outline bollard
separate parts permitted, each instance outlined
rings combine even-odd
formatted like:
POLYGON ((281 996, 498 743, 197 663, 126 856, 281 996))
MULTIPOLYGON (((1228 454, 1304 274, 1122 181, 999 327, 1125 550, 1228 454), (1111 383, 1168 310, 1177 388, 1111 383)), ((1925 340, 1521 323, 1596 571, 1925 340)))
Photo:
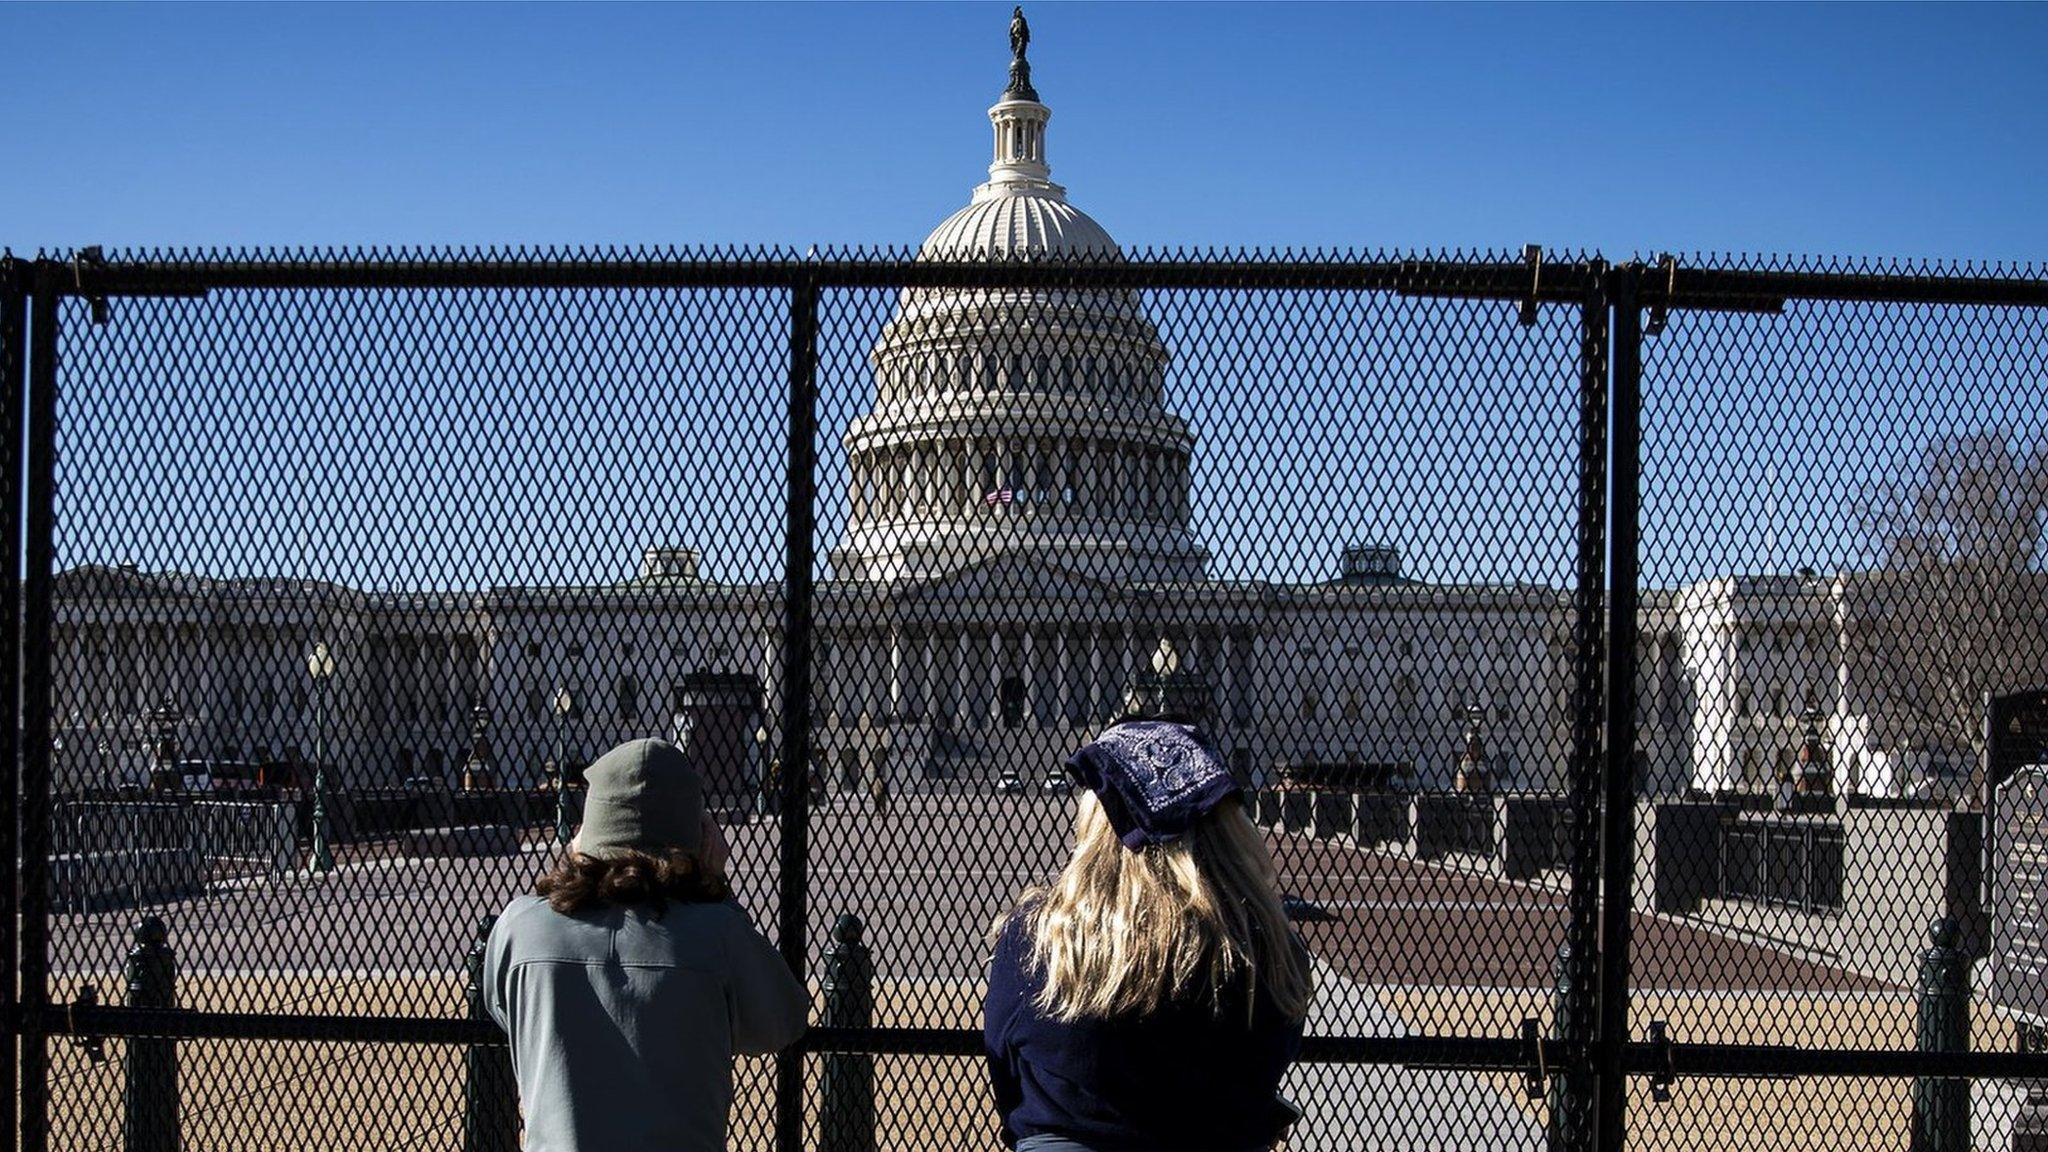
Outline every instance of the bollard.
MULTIPOLYGON (((1955 921, 1944 917, 1930 923, 1931 945, 1922 955, 1916 991, 1918 1009, 1916 1048, 1922 1052, 1966 1053, 1969 1047, 1969 976, 1967 959, 1958 948, 1959 932, 1955 921)), ((1970 1083, 1965 1077, 1920 1077, 1914 1079, 1911 1090, 1912 1113, 1911 1152, 1968 1152, 1970 1145, 1970 1083)))
MULTIPOLYGON (((831 1053, 823 1056, 820 1152, 874 1152, 877 1146, 873 1056, 854 1053, 831 1053)), ((821 988, 823 995, 822 1026, 843 1029, 866 1029, 874 1026, 873 969, 869 948, 862 940, 864 927, 859 917, 842 913, 833 926, 831 942, 824 948, 821 988)))
MULTIPOLYGON (((176 1152, 180 1147, 176 1042, 170 1038, 137 1036, 128 1040, 124 1079, 123 1152, 176 1152)), ((138 1008, 166 1009, 175 1008, 175 958, 167 942, 167 928, 162 920, 151 915, 138 922, 133 931, 134 942, 125 959, 125 1005, 138 1008)))
MULTIPOLYGON (((517 1152, 519 1145, 518 1097, 509 1048, 506 1044, 470 1045, 466 1051, 463 1138, 463 1152, 517 1152)), ((479 920, 474 941, 466 956, 468 1010, 471 1020, 491 1020, 484 999, 484 965, 488 938, 497 917, 488 914, 479 920)))

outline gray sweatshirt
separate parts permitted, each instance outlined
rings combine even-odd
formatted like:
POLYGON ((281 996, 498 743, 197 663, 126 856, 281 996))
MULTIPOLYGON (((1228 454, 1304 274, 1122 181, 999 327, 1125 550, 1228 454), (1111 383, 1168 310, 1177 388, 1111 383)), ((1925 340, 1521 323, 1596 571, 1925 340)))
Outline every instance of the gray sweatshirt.
POLYGON ((610 908, 569 917, 556 912, 539 896, 512 900, 491 931, 484 972, 486 1006, 508 1036, 524 1116, 526 1152, 712 1152, 725 1149, 734 1054, 770 1053, 791 1044, 806 1028, 809 995, 736 904, 670 904, 659 917, 638 909, 610 908))

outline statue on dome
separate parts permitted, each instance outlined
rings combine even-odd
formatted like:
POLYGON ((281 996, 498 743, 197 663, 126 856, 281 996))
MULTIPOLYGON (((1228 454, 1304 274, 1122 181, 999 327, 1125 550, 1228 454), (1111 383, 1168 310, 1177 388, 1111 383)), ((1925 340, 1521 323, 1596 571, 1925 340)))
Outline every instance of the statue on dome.
POLYGON ((1013 58, 1010 65, 1010 81, 1003 95, 1034 101, 1038 98, 1030 80, 1030 66, 1026 58, 1030 37, 1030 29, 1020 6, 1015 6, 1009 32, 1013 58))

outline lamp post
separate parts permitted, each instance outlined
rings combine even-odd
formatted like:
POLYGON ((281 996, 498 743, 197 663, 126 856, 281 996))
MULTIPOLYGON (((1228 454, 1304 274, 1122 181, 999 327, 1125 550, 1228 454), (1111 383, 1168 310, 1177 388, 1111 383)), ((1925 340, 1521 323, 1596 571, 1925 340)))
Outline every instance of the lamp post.
POLYGON ((473 791, 498 786, 492 769, 489 736, 490 711, 480 697, 474 700, 470 713, 470 746, 463 772, 462 785, 465 791, 473 791))
POLYGON ((316 643, 307 658, 307 667, 315 688, 314 768, 315 772, 312 820, 312 846, 309 870, 316 873, 332 872, 334 863, 329 842, 326 808, 326 784, 324 758, 324 736, 327 688, 334 674, 335 664, 328 646, 323 641, 316 643))
POLYGON ((1799 715, 1802 731, 1802 739, 1797 755, 1798 777, 1795 783, 1797 791, 1803 794, 1826 795, 1832 793, 1831 765, 1820 734, 1819 725, 1826 715, 1819 707, 1809 701, 1799 715))
POLYGON ((566 719, 574 707, 574 699, 567 687, 558 687, 552 702, 555 733, 554 766, 555 784, 555 835, 558 844, 566 842, 571 834, 566 804, 566 787, 567 783, 563 731, 566 719))
POLYGON ((755 729, 754 738, 756 752, 754 789, 755 793, 754 811, 751 818, 767 816, 772 802, 769 795, 770 783, 767 770, 768 763, 767 750, 769 735, 764 722, 755 729))
POLYGON ((1463 721, 1462 733, 1463 749, 1458 762, 1454 782, 1455 790, 1465 793, 1483 793, 1491 791, 1491 774, 1484 748, 1481 724, 1484 717, 1484 707, 1476 703, 1468 703, 1458 708, 1457 715, 1463 721))
POLYGON ((178 732, 182 714, 174 701, 167 694, 159 708, 142 713, 151 760, 153 782, 162 781, 162 787, 168 790, 177 790, 183 786, 178 763, 178 732))

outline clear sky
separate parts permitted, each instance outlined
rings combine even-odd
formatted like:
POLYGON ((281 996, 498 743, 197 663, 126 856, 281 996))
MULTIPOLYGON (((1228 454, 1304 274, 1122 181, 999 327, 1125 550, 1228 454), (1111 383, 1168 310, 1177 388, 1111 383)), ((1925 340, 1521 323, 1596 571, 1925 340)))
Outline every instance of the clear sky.
MULTIPOLYGON (((1056 178, 1125 245, 1599 249, 1609 254, 1735 250, 1988 260, 2048 261, 2048 7, 1032 5, 1034 81, 1055 115, 1048 143, 1056 178)), ((0 241, 20 251, 75 245, 915 244, 986 175, 989 106, 1007 78, 1007 4, 883 6, 1 6, 0 241)), ((60 480, 60 564, 113 559, 220 574, 304 573, 380 588, 617 580, 650 542, 701 546, 714 579, 767 579, 779 569, 781 305, 750 296, 319 296, 220 293, 204 303, 123 301, 111 327, 68 327, 60 480), (308 451, 307 429, 337 431, 348 451, 308 451)), ((1567 307, 1526 332, 1496 303, 1154 294, 1147 304, 1175 356, 1167 403, 1196 427, 1195 524, 1222 578, 1321 579, 1348 540, 1394 542, 1423 579, 1563 583, 1570 575, 1576 333, 1567 307)), ((1664 585, 1722 573, 1868 564, 1854 502, 1941 437, 1995 432, 2038 452, 2048 316, 2005 312, 1964 339, 1944 312, 1796 306, 1783 318, 1680 317, 1647 354, 1644 579, 1664 585)), ((894 300, 888 293, 843 293, 828 302, 821 428, 821 550, 844 525, 846 424, 873 402, 866 357, 894 300)))
MULTIPOLYGON (((1608 253, 1704 249, 2048 260, 2048 6, 1031 5, 1035 80, 1055 115, 1049 146, 1056 177, 1125 244, 1599 248, 1608 253)), ((1004 83, 1008 5, 49 6, 1 5, 0 242, 22 251, 45 245, 464 243, 913 243, 962 200, 987 161, 986 109, 1004 83)))

